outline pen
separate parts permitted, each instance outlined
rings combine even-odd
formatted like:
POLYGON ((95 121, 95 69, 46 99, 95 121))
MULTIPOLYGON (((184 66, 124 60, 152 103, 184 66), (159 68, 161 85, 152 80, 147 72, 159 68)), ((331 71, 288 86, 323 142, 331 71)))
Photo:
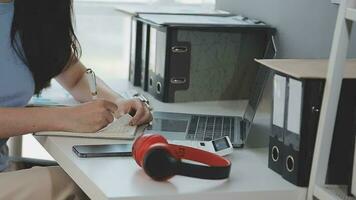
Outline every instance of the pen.
POLYGON ((90 92, 93 100, 97 99, 97 92, 96 77, 94 71, 91 69, 89 67, 86 71, 86 75, 89 85, 90 92))

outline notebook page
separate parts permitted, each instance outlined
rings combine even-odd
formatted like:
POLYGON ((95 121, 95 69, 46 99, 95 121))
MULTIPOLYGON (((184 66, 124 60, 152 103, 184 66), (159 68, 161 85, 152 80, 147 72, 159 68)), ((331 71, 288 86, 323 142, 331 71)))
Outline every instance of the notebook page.
POLYGON ((98 131, 98 133, 118 133, 127 135, 131 135, 134 134, 135 130, 136 130, 137 126, 130 126, 129 123, 132 118, 129 114, 125 114, 118 119, 114 119, 114 121, 106 127, 98 131))

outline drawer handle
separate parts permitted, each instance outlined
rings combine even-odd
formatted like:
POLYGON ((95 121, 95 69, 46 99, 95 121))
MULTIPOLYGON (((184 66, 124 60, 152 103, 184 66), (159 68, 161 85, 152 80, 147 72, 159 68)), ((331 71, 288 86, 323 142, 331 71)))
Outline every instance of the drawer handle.
POLYGON ((182 77, 176 77, 178 78, 174 77, 172 78, 171 78, 170 82, 173 84, 182 84, 186 83, 186 78, 182 77))
POLYGON ((289 154, 286 160, 286 167, 288 171, 288 172, 292 172, 294 171, 294 167, 295 163, 294 158, 291 156, 289 154))
POLYGON ((159 82, 157 82, 156 86, 156 90, 157 94, 160 94, 161 92, 161 88, 162 90, 161 85, 161 83, 159 82))
POLYGON ((271 156, 273 161, 276 162, 279 160, 279 151, 278 147, 274 146, 272 148, 272 156, 271 156))
POLYGON ((184 46, 173 46, 171 49, 173 53, 184 53, 188 51, 188 48, 184 46))

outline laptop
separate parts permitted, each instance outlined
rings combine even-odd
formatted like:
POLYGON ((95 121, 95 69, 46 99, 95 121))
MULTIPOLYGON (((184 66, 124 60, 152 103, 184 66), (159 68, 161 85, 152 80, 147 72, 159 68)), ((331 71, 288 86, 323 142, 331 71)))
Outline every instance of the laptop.
POLYGON ((235 148, 239 148, 243 147, 251 129, 252 123, 257 110, 258 105, 262 96, 264 88, 269 75, 269 70, 260 66, 257 72, 255 84, 252 88, 247 107, 243 115, 244 116, 228 116, 206 115, 201 115, 186 113, 157 112, 153 112, 153 119, 152 124, 144 131, 147 133, 158 132, 170 140, 185 140, 208 141, 227 136, 230 138, 232 144, 235 148))

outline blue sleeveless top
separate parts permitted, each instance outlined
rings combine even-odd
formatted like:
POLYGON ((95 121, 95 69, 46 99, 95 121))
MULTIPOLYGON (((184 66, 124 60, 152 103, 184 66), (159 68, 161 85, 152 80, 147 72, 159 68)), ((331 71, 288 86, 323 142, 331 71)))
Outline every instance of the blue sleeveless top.
MULTIPOLYGON (((0 107, 24 107, 28 102, 34 93, 34 81, 31 73, 28 68, 21 60, 17 55, 11 46, 10 32, 14 13, 14 5, 13 1, 9 3, 0 3, 0 107)), ((7 150, 6 143, 7 139, 3 138, 0 138, 0 171, 3 171, 7 166, 7 150)))

